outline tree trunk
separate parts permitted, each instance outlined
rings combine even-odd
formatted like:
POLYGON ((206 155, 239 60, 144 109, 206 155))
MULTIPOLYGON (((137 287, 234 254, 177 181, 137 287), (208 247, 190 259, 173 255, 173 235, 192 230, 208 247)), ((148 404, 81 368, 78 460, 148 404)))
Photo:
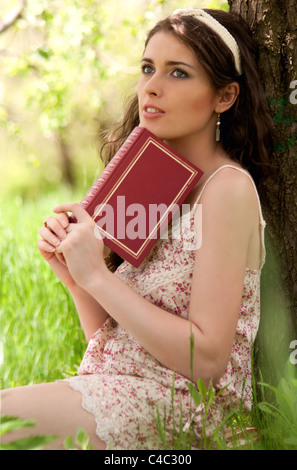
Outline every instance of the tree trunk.
POLYGON ((72 164, 72 160, 70 154, 66 139, 64 138, 63 133, 62 131, 57 131, 56 134, 56 141, 59 148, 60 155, 61 159, 61 166, 62 170, 63 180, 69 187, 73 187, 75 182, 74 179, 72 164))
MULTIPOLYGON (((278 178, 268 178, 265 184, 265 197, 262 202, 267 226, 266 233, 267 253, 267 261, 263 271, 263 293, 261 305, 262 313, 260 332, 264 333, 265 338, 260 336, 260 341, 268 347, 268 354, 273 355, 279 363, 272 366, 279 369, 275 375, 280 375, 284 367, 283 359, 288 359, 291 353, 290 346, 291 341, 297 338, 297 191, 296 186, 297 164, 297 30, 297 0, 228 0, 230 11, 238 13, 247 21, 259 46, 259 67, 261 78, 265 88, 268 102, 275 126, 275 150, 271 160, 278 170, 278 178)), ((262 364, 271 362, 271 357, 258 352, 262 364)))

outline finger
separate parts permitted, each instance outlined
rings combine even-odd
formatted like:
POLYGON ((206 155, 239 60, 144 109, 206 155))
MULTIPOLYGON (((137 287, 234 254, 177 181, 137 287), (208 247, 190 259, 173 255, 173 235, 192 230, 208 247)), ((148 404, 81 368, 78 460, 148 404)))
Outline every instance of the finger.
POLYGON ((60 254, 64 256, 66 249, 66 247, 69 245, 64 245, 66 244, 62 242, 59 246, 56 247, 56 254, 60 254))
POLYGON ((96 223, 94 227, 94 232, 95 238, 96 238, 103 241, 105 239, 105 235, 104 234, 101 230, 99 226, 96 223))
POLYGON ((77 228, 77 224, 75 223, 69 223, 68 227, 65 229, 66 233, 69 233, 77 228))
POLYGON ((65 230, 67 228, 69 224, 69 220, 68 216, 66 212, 62 212, 57 214, 57 219, 60 223, 65 230))
POLYGON ((55 252, 56 248, 55 247, 44 240, 38 240, 37 245, 40 251, 42 252, 46 252, 51 253, 55 252))
POLYGON ((61 263, 65 266, 67 266, 67 263, 62 253, 57 253, 56 251, 55 255, 59 261, 61 263))
POLYGON ((61 239, 65 238, 66 236, 66 232, 58 219, 57 221, 57 218, 51 216, 46 219, 46 227, 54 234, 61 239))
POLYGON ((85 210, 80 204, 74 203, 67 203, 54 207, 53 212, 57 213, 66 212, 70 212, 74 215, 78 222, 87 222, 91 220, 92 220, 88 213, 85 210))
POLYGON ((56 247, 59 246, 61 241, 60 240, 50 229, 44 226, 43 225, 39 231, 40 236, 42 237, 44 241, 51 245, 56 247))

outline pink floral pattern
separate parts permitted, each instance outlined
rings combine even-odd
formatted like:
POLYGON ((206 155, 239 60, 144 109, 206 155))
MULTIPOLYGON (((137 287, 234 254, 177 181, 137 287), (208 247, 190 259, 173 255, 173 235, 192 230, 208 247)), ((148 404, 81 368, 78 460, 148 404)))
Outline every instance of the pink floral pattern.
MULTIPOLYGON (((74 389, 81 392, 83 407, 95 416, 98 437, 114 449, 162 449, 162 443, 156 427, 157 407, 161 417, 166 423, 166 437, 168 447, 172 445, 174 434, 174 427, 179 430, 180 418, 185 431, 192 424, 196 439, 193 443, 193 447, 199 447, 204 413, 204 405, 195 408, 188 386, 190 381, 181 375, 176 374, 162 365, 134 340, 132 336, 110 317, 92 337, 78 371, 78 375, 67 380, 74 389), (172 398, 172 387, 174 379, 174 393, 172 398)), ((149 301, 174 314, 187 318, 189 306, 195 251, 184 247, 189 241, 189 233, 185 239, 172 237, 170 231, 168 239, 160 239, 140 267, 136 269, 125 261, 114 274, 122 279, 134 290, 149 301)), ((207 431, 210 436, 215 426, 220 423, 225 412, 240 406, 241 402, 246 410, 251 409, 251 366, 250 349, 257 333, 260 317, 260 270, 246 268, 241 309, 231 356, 224 374, 216 387, 216 391, 223 390, 208 415, 207 431)), ((265 226, 260 207, 260 223, 263 232, 265 226)), ((192 214, 190 228, 194 237, 194 218, 192 214)), ((264 261, 265 248, 263 243, 262 252, 264 261)))

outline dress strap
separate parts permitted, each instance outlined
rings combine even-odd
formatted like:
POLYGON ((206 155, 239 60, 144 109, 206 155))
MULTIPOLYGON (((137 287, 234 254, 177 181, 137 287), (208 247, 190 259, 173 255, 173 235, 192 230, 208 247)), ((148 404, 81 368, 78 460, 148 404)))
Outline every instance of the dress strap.
POLYGON ((220 167, 213 173, 209 177, 204 184, 196 200, 194 207, 199 204, 199 201, 207 185, 216 174, 225 168, 231 168, 241 172, 248 176, 254 188, 257 198, 258 202, 260 222, 261 236, 261 256, 260 271, 265 263, 266 252, 265 247, 264 234, 264 230, 266 226, 266 223, 263 217, 263 215, 259 195, 256 186, 252 177, 249 172, 243 169, 233 165, 226 164, 220 167))

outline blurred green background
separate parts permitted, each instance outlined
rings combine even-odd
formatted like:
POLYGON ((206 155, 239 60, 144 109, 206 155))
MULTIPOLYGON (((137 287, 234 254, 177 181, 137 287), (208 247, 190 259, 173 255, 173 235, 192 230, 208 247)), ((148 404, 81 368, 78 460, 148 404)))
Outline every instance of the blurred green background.
MULTIPOLYGON (((99 156, 98 132, 120 118, 124 101, 134 92, 140 69, 139 63, 146 33, 156 22, 176 8, 195 7, 228 8, 227 1, 215 1, 161 0, 27 0, 21 16, 16 23, 0 35, 0 197, 8 203, 16 195, 24 200, 35 199, 64 187, 78 190, 78 198, 82 196, 103 168, 99 156)), ((0 19, 19 4, 19 0, 0 0, 0 19)))
MULTIPOLYGON (((1 388, 55 380, 75 374, 86 347, 86 343, 71 296, 41 257, 37 249, 38 230, 54 206, 63 202, 80 201, 104 167, 99 155, 100 144, 99 133, 120 119, 125 100, 135 92, 146 33, 157 21, 177 8, 221 8, 228 11, 228 1, 194 0, 0 0, 0 326, 0 370, 1 388), (23 2, 25 6, 18 21, 2 33, 3 19, 23 2)), ((278 382, 290 353, 286 307, 279 280, 273 278, 278 260, 273 257, 271 246, 267 244, 269 255, 262 278, 262 318, 259 339, 263 360, 260 367, 269 383, 272 376, 278 382)), ((296 422, 297 412, 296 392, 297 380, 288 378, 282 414, 286 420, 286 427, 281 422, 281 433, 266 425, 274 431, 271 444, 264 443, 264 448, 297 446, 296 422)))
MULTIPOLYGON (((1 388, 55 380, 76 372, 76 366, 80 363, 86 344, 71 296, 41 257, 37 248, 38 232, 44 221, 52 212, 52 207, 64 202, 80 201, 104 167, 99 155, 99 131, 105 129, 120 118, 125 100, 135 92, 146 33, 156 22, 176 8, 193 7, 189 1, 152 0, 0 0, 0 325, 0 346, 1 388), (22 3, 26 3, 19 19, 9 28, 1 32, 7 14, 22 3)), ((228 8, 227 2, 217 1, 196 1, 194 7, 228 8)))

